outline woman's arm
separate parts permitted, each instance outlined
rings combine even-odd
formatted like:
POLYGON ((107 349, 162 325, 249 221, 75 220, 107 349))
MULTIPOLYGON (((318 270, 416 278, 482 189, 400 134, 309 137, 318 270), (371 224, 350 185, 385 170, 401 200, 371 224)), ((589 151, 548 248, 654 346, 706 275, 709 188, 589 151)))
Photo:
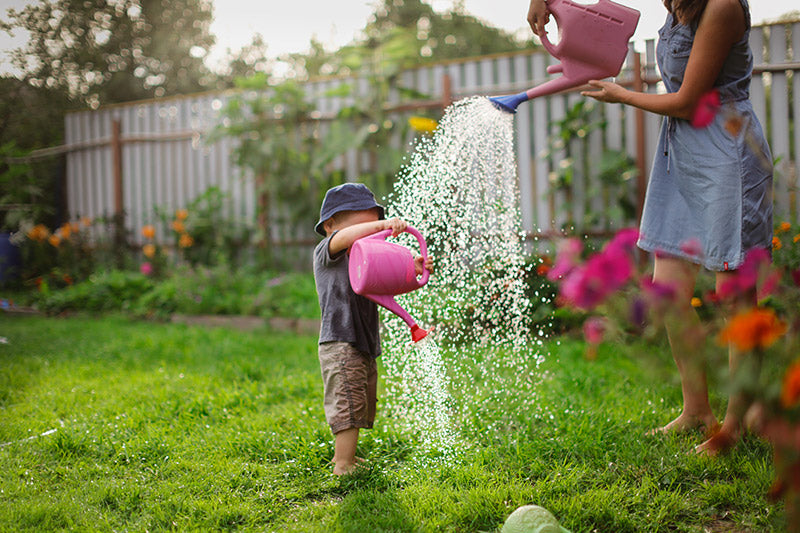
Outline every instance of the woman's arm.
POLYGON ((623 103, 651 112, 683 119, 691 119, 699 98, 712 89, 732 46, 742 37, 746 27, 745 15, 739 0, 709 0, 698 26, 681 87, 676 93, 654 94, 631 91, 611 82, 593 80, 588 83, 595 89, 583 91, 582 94, 604 102, 623 103))

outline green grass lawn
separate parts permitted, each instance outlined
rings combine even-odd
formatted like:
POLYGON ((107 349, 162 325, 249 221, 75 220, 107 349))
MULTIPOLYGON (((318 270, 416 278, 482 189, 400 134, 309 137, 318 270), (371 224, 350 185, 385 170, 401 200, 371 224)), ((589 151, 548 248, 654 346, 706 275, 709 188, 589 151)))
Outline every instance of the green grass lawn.
MULTIPOLYGON (((764 498, 773 476, 768 445, 750 436, 729 455, 715 461, 686 454, 701 436, 643 437, 644 431, 677 415, 681 400, 676 374, 665 347, 603 345, 596 362, 583 358, 584 344, 568 339, 550 343, 538 403, 531 412, 511 413, 514 423, 463 436, 465 442, 448 460, 426 451, 379 413, 375 429, 363 432, 359 453, 370 461, 366 470, 343 481, 331 476, 332 437, 324 420, 315 338, 262 331, 252 333, 133 321, 121 317, 60 319, 0 316, 0 382, 0 531, 113 530, 402 531, 497 531, 514 508, 532 502, 550 509, 572 532, 677 531, 781 531, 785 528, 783 506, 764 498), (644 359, 632 356, 646 348, 651 352, 644 359)), ((718 393, 712 399, 720 415, 725 403, 718 393)))

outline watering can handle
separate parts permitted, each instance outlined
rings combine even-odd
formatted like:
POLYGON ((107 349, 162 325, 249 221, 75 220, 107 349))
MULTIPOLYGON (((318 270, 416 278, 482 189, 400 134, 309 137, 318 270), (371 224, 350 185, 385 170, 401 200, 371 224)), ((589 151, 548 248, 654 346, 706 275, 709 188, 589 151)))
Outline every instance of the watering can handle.
MULTIPOLYGON (((420 249, 420 254, 423 260, 423 266, 428 257, 426 242, 420 232, 415 227, 408 225, 404 231, 413 235, 418 241, 420 249)), ((418 281, 420 287, 424 286, 428 281, 430 273, 427 269, 423 268, 423 272, 420 279, 418 281)), ((387 237, 391 236, 392 232, 391 228, 380 232, 375 235, 378 238, 386 239, 387 237)))
MULTIPOLYGON (((563 31, 563 28, 559 21, 560 15, 566 4, 573 4, 568 0, 547 0, 547 6, 548 10, 555 20, 558 27, 559 32, 563 31)), ((558 55, 559 47, 564 38, 562 34, 560 42, 555 45, 550 42, 545 31, 543 36, 540 37, 544 48, 553 56, 559 59, 558 55)), ((614 3, 610 0, 597 0, 596 5, 614 3)))

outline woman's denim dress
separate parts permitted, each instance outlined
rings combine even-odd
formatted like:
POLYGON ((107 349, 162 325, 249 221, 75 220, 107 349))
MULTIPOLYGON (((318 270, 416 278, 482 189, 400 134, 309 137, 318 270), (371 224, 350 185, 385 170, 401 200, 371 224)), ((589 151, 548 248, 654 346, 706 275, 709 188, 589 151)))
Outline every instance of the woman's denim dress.
MULTIPOLYGON (((689 121, 670 117, 664 119, 649 181, 642 218, 638 246, 647 251, 681 257, 715 271, 732 270, 740 266, 747 251, 755 247, 770 248, 772 238, 772 162, 770 150, 748 96, 753 64, 752 53, 749 44, 750 20, 747 0, 740 0, 747 15, 747 30, 741 40, 733 46, 714 85, 720 92, 722 107, 708 128, 693 128, 689 121), (698 242, 703 253, 697 255, 695 249, 698 242)), ((666 23, 659 31, 657 60, 667 92, 676 92, 680 88, 691 50, 696 28, 673 22, 673 15, 669 13, 666 23)))

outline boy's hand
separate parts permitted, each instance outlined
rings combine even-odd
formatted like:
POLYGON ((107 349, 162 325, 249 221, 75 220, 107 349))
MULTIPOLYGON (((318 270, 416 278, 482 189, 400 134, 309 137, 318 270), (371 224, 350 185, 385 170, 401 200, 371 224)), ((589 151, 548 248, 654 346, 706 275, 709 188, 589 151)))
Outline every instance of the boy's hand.
POLYGON ((423 268, 433 274, 434 267, 433 269, 433 259, 429 256, 426 260, 423 266, 423 259, 420 255, 415 258, 415 272, 417 276, 421 275, 423 272, 423 268))
POLYGON ((401 219, 395 217, 390 219, 385 220, 383 229, 392 229, 392 236, 396 236, 403 232, 408 227, 408 223, 401 219))

